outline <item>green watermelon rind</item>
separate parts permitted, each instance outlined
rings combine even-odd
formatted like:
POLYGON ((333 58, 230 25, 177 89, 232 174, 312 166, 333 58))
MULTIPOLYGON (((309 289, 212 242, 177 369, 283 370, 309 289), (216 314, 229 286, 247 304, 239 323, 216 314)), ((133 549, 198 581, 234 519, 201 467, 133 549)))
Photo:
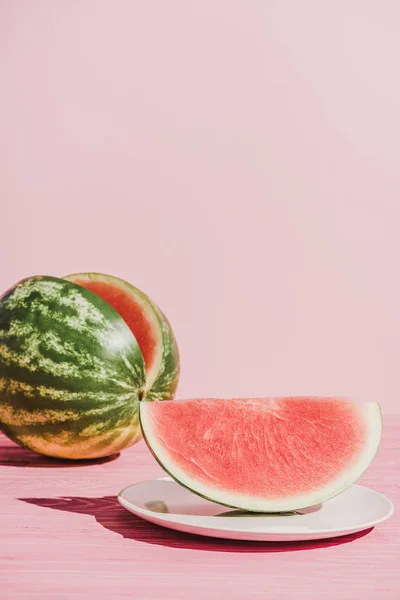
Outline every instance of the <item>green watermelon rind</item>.
MULTIPOLYGON (((207 492, 198 488, 197 484, 193 484, 180 468, 176 469, 181 473, 174 472, 173 466, 169 465, 167 457, 162 458, 155 448, 159 444, 156 439, 152 440, 150 432, 144 422, 143 415, 145 409, 146 401, 141 401, 139 411, 139 418, 143 439, 156 461, 167 474, 181 486, 202 498, 219 505, 248 512, 261 513, 278 513, 296 510, 300 510, 320 504, 337 496, 358 480, 368 468, 375 456, 378 450, 382 432, 382 412, 379 403, 375 402, 366 403, 369 414, 365 416, 368 428, 368 438, 369 444, 366 444, 365 459, 363 465, 356 470, 356 475, 348 478, 341 485, 336 487, 331 493, 317 491, 313 494, 307 494, 303 500, 296 501, 296 497, 279 499, 265 502, 261 502, 247 497, 250 501, 242 502, 223 500, 211 490, 207 492)), ((229 492, 227 495, 236 496, 229 492)))
POLYGON ((37 453, 60 458, 79 459, 95 458, 110 455, 136 442, 141 436, 138 411, 140 395, 145 386, 145 370, 143 358, 135 337, 121 317, 110 305, 88 290, 63 279, 47 276, 36 276, 20 281, 3 295, 0 302, 0 429, 11 439, 37 453))

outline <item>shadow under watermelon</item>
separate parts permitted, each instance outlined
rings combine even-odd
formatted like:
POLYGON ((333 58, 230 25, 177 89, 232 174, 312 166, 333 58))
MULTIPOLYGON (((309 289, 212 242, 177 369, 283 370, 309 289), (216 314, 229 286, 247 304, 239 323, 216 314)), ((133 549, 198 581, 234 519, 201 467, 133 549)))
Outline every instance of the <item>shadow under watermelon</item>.
POLYGON ((44 498, 20 498, 21 501, 38 506, 51 509, 92 516, 102 527, 127 539, 135 540, 143 543, 196 550, 202 550, 220 552, 264 553, 273 552, 289 552, 325 548, 350 543, 369 534, 373 528, 352 534, 329 539, 299 542, 251 542, 210 538, 187 534, 167 529, 150 523, 128 512, 120 506, 115 496, 107 496, 98 498, 68 496, 64 497, 44 498))
POLYGON ((91 466, 98 464, 102 464, 117 459, 120 454, 116 454, 107 457, 89 460, 80 460, 78 461, 48 457, 35 453, 30 450, 21 447, 0 435, 0 466, 7 466, 31 468, 65 468, 91 466))

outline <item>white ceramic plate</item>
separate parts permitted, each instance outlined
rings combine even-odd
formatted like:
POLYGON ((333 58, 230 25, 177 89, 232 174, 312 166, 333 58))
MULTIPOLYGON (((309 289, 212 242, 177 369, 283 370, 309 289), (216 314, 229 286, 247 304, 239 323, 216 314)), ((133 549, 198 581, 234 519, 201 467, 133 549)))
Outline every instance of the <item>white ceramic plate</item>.
POLYGON ((394 510, 391 501, 379 493, 363 486, 353 485, 341 494, 323 504, 293 513, 271 514, 263 514, 247 513, 225 507, 208 501, 192 493, 168 477, 133 484, 119 493, 118 500, 122 506, 141 518, 161 526, 189 533, 220 538, 256 541, 296 541, 329 538, 353 533, 367 529, 389 518, 394 510))

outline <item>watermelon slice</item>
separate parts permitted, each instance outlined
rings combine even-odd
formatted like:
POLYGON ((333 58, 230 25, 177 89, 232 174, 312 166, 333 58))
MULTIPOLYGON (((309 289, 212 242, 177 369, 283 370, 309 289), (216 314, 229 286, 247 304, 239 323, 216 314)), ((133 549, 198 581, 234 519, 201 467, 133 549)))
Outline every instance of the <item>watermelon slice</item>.
POLYGON ((340 493, 357 480, 370 464, 379 446, 382 426, 381 411, 378 403, 360 403, 343 398, 289 397, 283 398, 173 400, 169 402, 140 402, 140 419, 145 440, 158 462, 176 481, 198 494, 220 504, 249 511, 262 512, 290 511, 318 504, 340 493))
POLYGON ((119 278, 109 275, 97 273, 80 273, 69 275, 64 278, 91 291, 111 305, 127 324, 135 337, 143 356, 146 372, 146 383, 143 393, 150 400, 169 400, 173 398, 178 384, 180 365, 179 352, 175 337, 168 319, 158 306, 145 294, 134 286, 119 278))

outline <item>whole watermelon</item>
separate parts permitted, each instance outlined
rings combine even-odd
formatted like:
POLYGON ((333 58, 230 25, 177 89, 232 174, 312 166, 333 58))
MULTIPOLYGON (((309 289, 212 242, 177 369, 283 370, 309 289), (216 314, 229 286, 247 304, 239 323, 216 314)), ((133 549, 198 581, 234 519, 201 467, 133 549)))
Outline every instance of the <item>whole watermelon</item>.
MULTIPOLYGON (((151 369, 151 377, 147 380, 145 360, 128 318, 123 318, 111 304, 89 289, 66 279, 44 276, 31 277, 20 282, 4 294, 0 301, 0 430, 15 442, 38 453, 59 458, 78 459, 97 458, 115 453, 135 443, 141 436, 138 411, 141 398, 171 399, 174 395, 179 375, 179 354, 172 330, 161 312, 144 294, 124 281, 94 273, 93 278, 103 282, 111 298, 123 289, 125 312, 129 315, 129 307, 137 315, 142 329, 144 323, 148 325, 147 337, 160 346, 152 353, 158 357, 151 369), (158 383, 159 387, 152 393, 152 386, 158 383), (141 294, 138 310, 138 293, 141 294)), ((142 332, 143 348, 149 344, 142 332)))

